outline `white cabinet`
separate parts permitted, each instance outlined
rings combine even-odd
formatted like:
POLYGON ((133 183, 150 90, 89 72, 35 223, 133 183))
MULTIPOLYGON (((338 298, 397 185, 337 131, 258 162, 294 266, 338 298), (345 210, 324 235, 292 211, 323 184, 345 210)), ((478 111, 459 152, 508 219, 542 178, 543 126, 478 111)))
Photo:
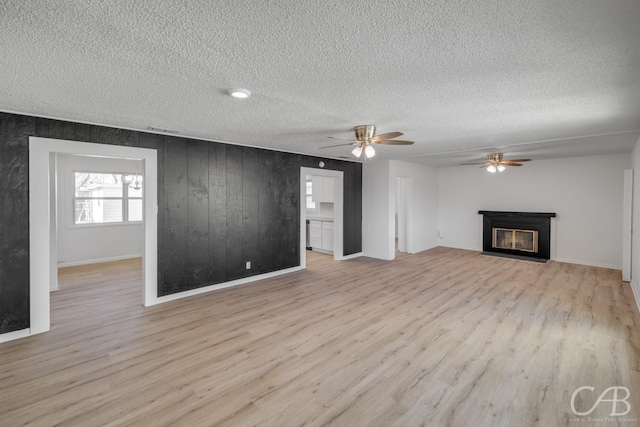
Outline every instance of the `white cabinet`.
POLYGON ((309 245, 313 250, 328 253, 333 253, 334 241, 334 225, 332 221, 313 220, 309 220, 309 245))
POLYGON ((314 220, 309 220, 309 243, 312 248, 322 248, 322 221, 314 220))
POLYGON ((318 176, 312 176, 312 200, 317 203, 322 201, 323 193, 323 183, 322 178, 324 177, 318 176))
POLYGON ((334 203, 334 191, 336 179, 329 177, 322 177, 323 187, 323 193, 322 202, 334 203))
POLYGON ((322 222, 322 249, 328 251, 333 252, 334 246, 334 226, 333 222, 322 222))
POLYGON ((335 178, 319 176, 312 176, 312 200, 315 202, 330 203, 334 203, 334 196, 335 178))

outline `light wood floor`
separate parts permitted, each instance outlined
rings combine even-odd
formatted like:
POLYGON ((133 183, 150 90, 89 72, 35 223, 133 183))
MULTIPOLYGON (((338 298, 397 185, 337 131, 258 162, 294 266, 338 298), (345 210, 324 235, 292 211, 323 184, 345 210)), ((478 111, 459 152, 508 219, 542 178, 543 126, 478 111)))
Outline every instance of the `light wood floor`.
POLYGON ((308 270, 148 308, 141 307, 140 260, 64 269, 60 272, 61 290, 52 294, 52 332, 0 345, 0 425, 75 426, 405 426, 546 426, 581 425, 587 418, 603 420, 583 425, 640 425, 640 319, 629 285, 620 281, 619 271, 551 262, 543 264, 486 256, 470 251, 438 248, 390 262, 361 258, 335 263, 330 257, 308 253, 308 270), (622 417, 609 417, 612 402, 602 402, 589 417, 572 415, 570 401, 573 391, 582 386, 596 387, 579 393, 575 409, 586 412, 608 386, 629 387, 631 412, 622 417))

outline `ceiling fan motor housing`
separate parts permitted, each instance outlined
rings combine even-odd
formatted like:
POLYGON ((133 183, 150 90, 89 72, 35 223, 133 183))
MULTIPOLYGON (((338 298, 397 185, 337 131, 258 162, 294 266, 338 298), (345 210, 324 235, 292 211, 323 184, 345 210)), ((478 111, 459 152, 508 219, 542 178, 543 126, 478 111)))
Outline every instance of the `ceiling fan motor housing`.
POLYGON ((376 127, 372 125, 362 125, 354 127, 355 136, 357 141, 370 141, 375 135, 376 127))

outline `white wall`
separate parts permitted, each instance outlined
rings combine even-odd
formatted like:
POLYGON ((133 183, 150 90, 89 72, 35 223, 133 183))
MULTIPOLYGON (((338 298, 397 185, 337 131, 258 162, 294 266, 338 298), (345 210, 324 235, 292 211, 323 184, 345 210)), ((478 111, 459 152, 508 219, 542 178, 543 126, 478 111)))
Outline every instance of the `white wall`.
POLYGON ((106 172, 114 172, 141 173, 141 162, 133 160, 117 159, 98 157, 63 155, 58 155, 57 162, 57 229, 58 237, 57 258, 58 266, 67 266, 143 256, 143 223, 132 225, 120 225, 112 224, 101 226, 78 227, 73 225, 73 171, 78 170, 88 170, 106 172))
POLYGON ((437 233, 438 229, 438 174, 437 169, 422 165, 401 161, 378 160, 364 162, 363 169, 363 255, 380 259, 390 260, 395 258, 395 207, 396 177, 411 178, 413 182, 411 198, 411 252, 415 253, 438 245, 437 233))
POLYGON ((481 251, 482 220, 478 210, 548 212, 557 212, 555 260, 560 261, 620 269, 622 264, 622 218, 624 169, 629 169, 631 161, 628 155, 611 155, 547 160, 536 160, 519 167, 511 167, 501 173, 492 174, 480 168, 471 166, 458 166, 439 169, 439 228, 442 234, 440 245, 481 251))
POLYGON ((315 216, 321 218, 334 218, 334 203, 323 202, 319 202, 321 203, 318 203, 318 211, 315 213, 309 214, 308 217, 312 217, 315 216))
POLYGON ((363 234, 362 241, 363 255, 374 258, 390 260, 395 258, 394 237, 395 231, 393 226, 394 216, 394 191, 395 185, 391 185, 391 180, 389 171, 391 163, 387 160, 368 160, 363 165, 363 185, 362 206, 363 210, 362 227, 363 234))
MULTIPOLYGON (((438 246, 438 174, 438 170, 432 167, 401 161, 390 161, 390 168, 391 188, 395 192, 397 188, 395 184, 395 177, 412 178, 412 192, 410 196, 411 209, 410 226, 411 239, 410 252, 415 253, 438 246)), ((394 224, 390 225, 395 228, 394 224)))
MULTIPOLYGON (((640 138, 635 146, 631 156, 632 162, 631 166, 634 171, 633 178, 633 195, 632 230, 640 230, 640 138)), ((634 232, 632 235, 632 247, 631 270, 631 284, 638 307, 640 310, 640 232, 634 232)))

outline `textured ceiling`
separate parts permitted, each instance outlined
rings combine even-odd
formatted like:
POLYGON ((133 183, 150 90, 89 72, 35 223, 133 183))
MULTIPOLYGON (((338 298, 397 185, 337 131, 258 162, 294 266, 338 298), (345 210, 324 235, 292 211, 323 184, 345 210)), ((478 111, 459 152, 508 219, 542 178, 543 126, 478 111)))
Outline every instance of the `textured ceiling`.
POLYGON ((409 159, 439 165, 480 157, 497 146, 508 153, 525 152, 551 157, 629 152, 640 133, 640 0, 495 1, 491 0, 403 1, 339 1, 335 0, 207 1, 3 0, 0 4, 0 110, 143 130, 150 127, 175 131, 184 136, 332 157, 350 156, 349 147, 318 149, 336 143, 327 136, 351 137, 353 125, 377 124, 379 133, 399 130, 416 143, 412 146, 377 147, 377 158, 409 159), (242 101, 228 96, 227 88, 246 87, 253 95, 242 101))

